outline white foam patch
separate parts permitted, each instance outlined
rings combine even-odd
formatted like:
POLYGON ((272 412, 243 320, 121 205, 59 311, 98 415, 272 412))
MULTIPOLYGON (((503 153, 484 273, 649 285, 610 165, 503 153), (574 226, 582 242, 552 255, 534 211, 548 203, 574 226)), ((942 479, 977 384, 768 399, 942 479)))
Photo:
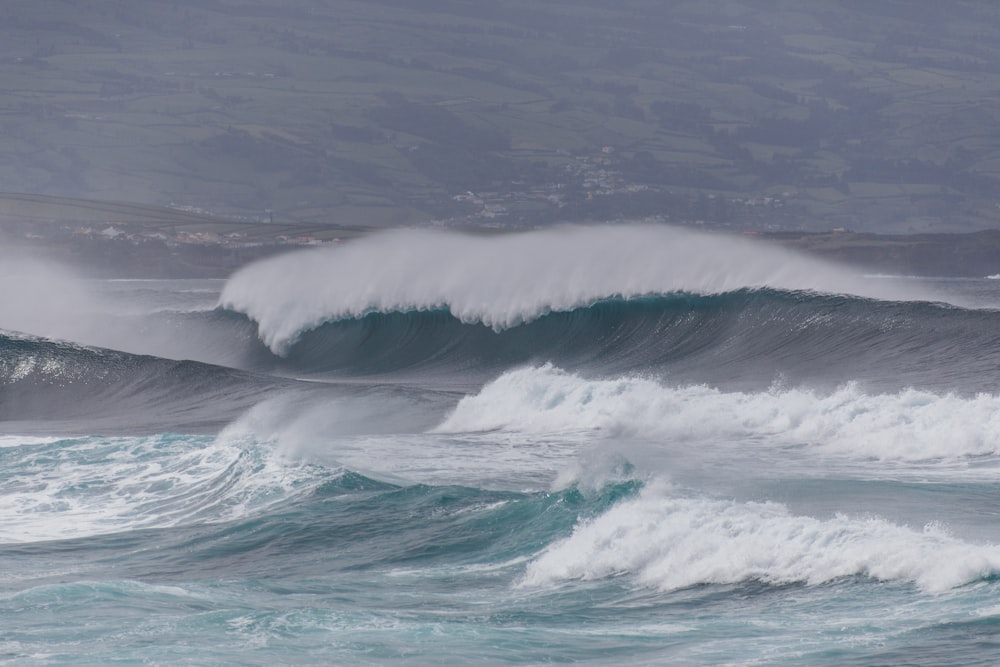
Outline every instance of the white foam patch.
POLYGON ((316 486, 330 476, 323 471, 286 460, 277 453, 239 438, 169 435, 107 438, 95 437, 59 440, 53 443, 31 442, 7 449, 5 468, 13 473, 0 481, 0 544, 72 538, 143 528, 166 527, 188 523, 232 520, 256 513, 316 486))
POLYGON ((50 444, 58 442, 64 438, 48 436, 31 436, 9 435, 0 435, 0 449, 20 447, 27 447, 50 444))
POLYGON ((605 298, 686 292, 713 294, 742 288, 769 287, 898 299, 932 298, 926 288, 918 284, 904 286, 864 279, 851 271, 774 246, 732 236, 704 234, 660 225, 620 225, 612 226, 569 227, 524 233, 478 236, 422 230, 400 230, 374 235, 340 245, 267 259, 240 270, 227 283, 219 300, 222 306, 247 315, 258 323, 260 337, 275 353, 284 353, 301 332, 332 320, 358 317, 373 311, 381 312, 446 309, 463 322, 479 322, 497 329, 508 328, 553 311, 567 311, 605 298))
MULTIPOLYGON (((0 239, 0 330, 24 332, 33 336, 119 350, 136 354, 146 354, 176 359, 188 359, 226 365, 238 365, 240 358, 238 346, 234 352, 231 339, 226 346, 196 321, 186 322, 182 315, 201 310, 208 311, 215 307, 214 292, 192 293, 189 284, 199 285, 198 289, 211 290, 212 281, 158 280, 148 282, 149 290, 108 289, 109 281, 86 280, 72 270, 52 260, 25 255, 26 248, 6 249, 0 239), (170 313, 182 314, 170 327, 163 327, 163 318, 170 318, 170 313)), ((32 372, 35 362, 29 359, 14 367, 9 362, 4 371, 16 379, 32 372)))
POLYGON ((1000 454, 1000 396, 984 394, 968 398, 909 389, 891 394, 868 394, 852 383, 827 394, 803 389, 776 389, 760 392, 725 392, 705 386, 668 386, 646 378, 628 377, 611 380, 588 380, 546 365, 509 371, 474 395, 462 399, 452 414, 435 429, 440 433, 454 433, 499 430, 535 433, 575 432, 581 429, 599 430, 609 437, 638 437, 683 442, 743 441, 771 446, 811 446, 826 452, 855 457, 908 461, 1000 454))
POLYGON ((840 515, 824 520, 791 514, 783 505, 772 503, 746 503, 698 498, 671 498, 654 484, 635 498, 621 502, 602 515, 578 525, 570 537, 552 544, 527 566, 522 586, 550 586, 566 580, 592 580, 628 575, 641 585, 669 591, 701 584, 730 584, 753 580, 776 584, 800 582, 815 585, 846 577, 863 576, 885 581, 912 582, 926 592, 940 592, 1000 573, 1000 546, 969 544, 953 537, 934 524, 918 530, 874 518, 854 518, 840 515))

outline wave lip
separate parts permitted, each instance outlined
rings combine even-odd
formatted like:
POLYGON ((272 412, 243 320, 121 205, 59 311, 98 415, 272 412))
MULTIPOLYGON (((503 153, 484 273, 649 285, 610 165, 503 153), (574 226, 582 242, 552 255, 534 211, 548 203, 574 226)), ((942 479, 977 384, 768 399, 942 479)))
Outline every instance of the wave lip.
POLYGON ((749 288, 803 290, 881 298, 918 299, 917 286, 904 289, 878 281, 867 281, 848 270, 780 248, 740 238, 699 233, 665 226, 621 225, 565 228, 490 236, 477 236, 422 230, 400 230, 378 234, 338 246, 278 256, 243 268, 227 282, 220 297, 219 306, 244 314, 258 323, 259 338, 277 354, 284 355, 303 333, 326 322, 363 317, 367 314, 445 310, 463 323, 479 323, 496 330, 508 329, 548 313, 568 311, 610 298, 624 299, 681 292, 709 295, 749 288))
POLYGON ((754 580, 770 584, 802 583, 816 585, 848 577, 862 576, 884 581, 912 582, 925 592, 938 593, 1000 573, 1000 546, 965 543, 932 524, 919 531, 877 518, 853 518, 841 515, 825 520, 793 515, 777 503, 745 503, 697 498, 671 498, 655 487, 646 488, 637 498, 622 501, 597 518, 578 524, 570 536, 549 546, 530 563, 520 584, 527 587, 550 586, 566 580, 593 580, 626 575, 635 577, 641 585, 667 591, 703 584, 731 584, 754 580))

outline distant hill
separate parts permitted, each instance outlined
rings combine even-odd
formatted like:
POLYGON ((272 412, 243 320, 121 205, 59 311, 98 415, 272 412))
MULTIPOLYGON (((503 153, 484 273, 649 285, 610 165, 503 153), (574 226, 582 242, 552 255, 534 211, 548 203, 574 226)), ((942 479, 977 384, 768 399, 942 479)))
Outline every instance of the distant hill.
POLYGON ((741 230, 850 228, 862 232, 970 231, 1000 225, 1000 5, 992 1, 818 0, 579 1, 341 0, 130 0, 126 2, 10 1, 0 24, 0 181, 6 191, 194 208, 233 220, 309 222, 377 226, 439 221, 454 225, 517 226, 558 221, 653 217, 679 223, 741 230))

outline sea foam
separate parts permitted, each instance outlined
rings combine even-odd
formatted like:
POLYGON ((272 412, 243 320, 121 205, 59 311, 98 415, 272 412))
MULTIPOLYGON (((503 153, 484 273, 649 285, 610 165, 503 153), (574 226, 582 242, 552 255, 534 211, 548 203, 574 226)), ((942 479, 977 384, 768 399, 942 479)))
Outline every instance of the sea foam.
POLYGON ((632 437, 711 444, 720 440, 753 442, 760 446, 809 446, 827 453, 885 460, 919 460, 1000 454, 1000 396, 988 394, 966 397, 909 389, 887 394, 868 394, 852 383, 828 393, 798 388, 774 389, 758 392, 727 392, 702 385, 670 386, 654 380, 637 377, 591 380, 546 365, 512 370, 485 386, 479 393, 463 398, 436 430, 451 433, 499 430, 536 433, 573 432, 583 429, 600 430, 607 437, 632 437))
POLYGON ((745 288, 768 287, 897 299, 927 298, 916 284, 903 287, 882 281, 865 280, 850 270, 749 239, 701 233, 666 226, 618 225, 562 228, 521 233, 481 236, 425 230, 398 230, 373 235, 341 245, 289 254, 255 263, 233 275, 220 296, 220 306, 245 314, 258 323, 260 339, 278 354, 284 353, 301 333, 328 321, 359 317, 371 312, 398 312, 445 309, 464 323, 478 322, 498 330, 514 326, 554 311, 566 311, 612 297, 625 298, 679 292, 714 294, 745 288))
POLYGON ((168 434, 139 437, 50 439, 23 439, 19 445, 5 443, 4 462, 15 474, 0 482, 0 515, 5 517, 0 533, 0 544, 75 538, 145 528, 159 528, 197 522, 208 523, 238 519, 265 510, 319 484, 324 478, 322 471, 289 462, 269 447, 261 446, 240 432, 225 430, 217 437, 168 434))
POLYGON ((579 523, 570 536, 547 547, 528 566, 520 585, 528 587, 549 586, 568 580, 593 580, 618 576, 632 576, 639 584, 663 590, 674 590, 701 584, 730 584, 754 580, 772 584, 803 583, 815 585, 846 577, 861 576, 887 581, 912 582, 925 592, 939 592, 988 577, 1000 571, 1000 546, 976 545, 959 540, 933 524, 917 530, 873 517, 852 518, 841 514, 827 520, 791 514, 784 506, 773 502, 747 503, 701 498, 672 497, 655 483, 634 498, 622 501, 598 517, 579 523))

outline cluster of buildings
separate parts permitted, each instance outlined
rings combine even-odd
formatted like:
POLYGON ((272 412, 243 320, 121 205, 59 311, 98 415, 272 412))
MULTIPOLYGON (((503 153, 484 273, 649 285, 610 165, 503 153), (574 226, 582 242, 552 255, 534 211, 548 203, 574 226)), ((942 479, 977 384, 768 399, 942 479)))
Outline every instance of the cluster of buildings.
POLYGON ((120 223, 112 223, 105 226, 76 226, 69 229, 70 233, 79 238, 85 238, 93 240, 111 240, 131 243, 136 245, 144 243, 159 242, 171 247, 190 246, 208 246, 235 249, 252 248, 273 245, 308 246, 320 245, 328 243, 309 234, 293 236, 283 235, 269 236, 263 239, 253 237, 246 233, 237 231, 224 233, 209 231, 192 231, 184 229, 160 228, 153 230, 142 228, 138 226, 120 223))
MULTIPOLYGON (((666 217, 687 218, 683 211, 666 210, 679 198, 696 196, 682 194, 675 196, 668 184, 653 184, 633 181, 620 169, 612 147, 604 146, 599 154, 576 157, 563 167, 564 182, 554 182, 503 191, 469 191, 452 197, 453 201, 466 205, 471 212, 444 222, 451 224, 474 223, 497 226, 533 216, 544 218, 544 212, 551 212, 573 204, 584 206, 598 198, 646 193, 653 196, 662 195, 663 213, 666 217)), ((767 194, 730 198, 720 194, 698 195, 711 202, 718 200, 731 210, 742 208, 749 214, 751 208, 757 211, 783 208, 788 199, 795 197, 795 192, 784 192, 779 195, 767 194)), ((704 224, 700 214, 690 218, 704 224)))

